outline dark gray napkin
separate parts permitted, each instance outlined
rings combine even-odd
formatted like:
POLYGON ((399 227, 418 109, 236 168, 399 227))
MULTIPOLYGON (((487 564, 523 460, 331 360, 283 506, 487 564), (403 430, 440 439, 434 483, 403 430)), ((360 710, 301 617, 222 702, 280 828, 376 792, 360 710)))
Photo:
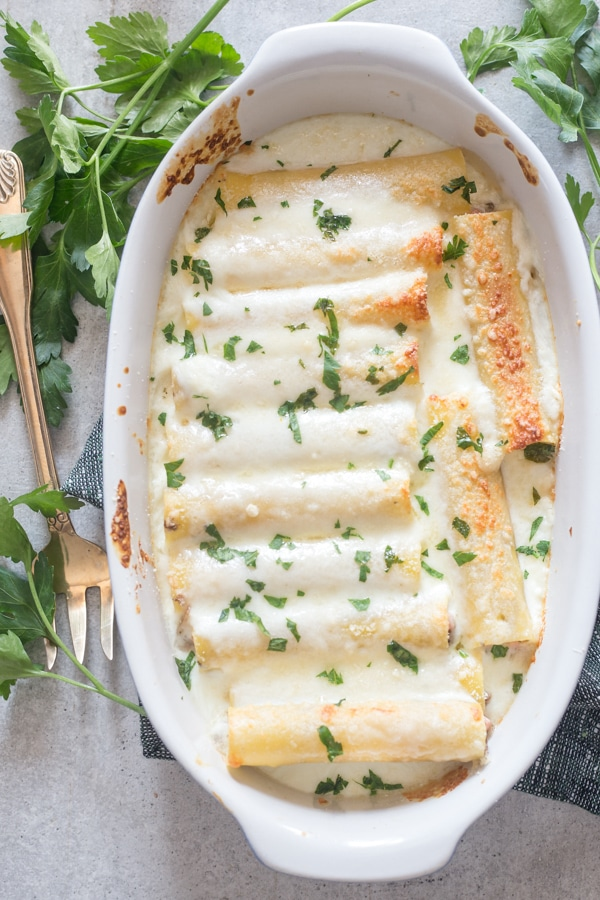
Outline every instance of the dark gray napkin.
MULTIPOLYGON (((595 814, 600 814, 600 616, 599 612, 581 676, 569 705, 556 731, 539 757, 516 785, 515 789, 537 796, 573 803, 595 814)), ((75 467, 62 487, 79 498, 100 508, 103 504, 102 481, 102 419, 94 428, 75 467)), ((170 759, 174 758, 159 737, 148 719, 141 717, 141 740, 143 756, 155 759, 170 759)))

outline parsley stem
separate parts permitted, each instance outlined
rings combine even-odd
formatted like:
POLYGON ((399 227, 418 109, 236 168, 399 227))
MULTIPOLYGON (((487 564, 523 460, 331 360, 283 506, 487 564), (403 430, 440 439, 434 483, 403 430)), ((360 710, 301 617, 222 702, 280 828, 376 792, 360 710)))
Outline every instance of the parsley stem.
POLYGON ((357 1, 345 7, 337 13, 330 17, 327 21, 331 22, 337 21, 358 9, 369 4, 375 0, 355 0, 357 1))
POLYGON ((88 685, 74 679, 52 672, 44 670, 40 670, 34 674, 20 677, 35 677, 48 678, 68 684, 79 688, 83 690, 98 694, 119 704, 137 713, 142 716, 146 715, 144 708, 106 689, 99 683, 96 685, 88 685))
POLYGON ((90 683, 89 685, 61 675, 43 670, 36 673, 37 677, 50 677, 98 694, 140 714, 145 716, 145 712, 142 707, 108 690, 93 674, 88 668, 78 661, 74 654, 62 640, 47 617, 38 594, 33 575, 33 567, 27 567, 27 578, 31 593, 39 616, 44 626, 48 640, 61 650, 90 683))

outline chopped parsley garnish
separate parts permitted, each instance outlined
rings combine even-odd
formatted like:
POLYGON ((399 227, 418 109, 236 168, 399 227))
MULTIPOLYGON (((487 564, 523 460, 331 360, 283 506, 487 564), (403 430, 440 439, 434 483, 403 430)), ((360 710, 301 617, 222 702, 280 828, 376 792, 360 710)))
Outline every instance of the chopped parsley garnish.
POLYGON ((163 334, 167 343, 169 344, 174 343, 179 343, 179 341, 175 335, 174 331, 175 327, 174 322, 169 322, 162 330, 163 334))
POLYGON ((440 541, 436 546, 435 544, 435 549, 442 551, 449 550, 450 548, 448 541, 445 537, 442 541, 440 541))
POLYGON ((209 316, 214 312, 211 308, 208 303, 204 302, 202 310, 203 316, 209 316))
POLYGON ((529 541, 531 542, 539 529, 543 521, 543 516, 539 516, 532 523, 530 532, 529 541))
POLYGON ((370 768, 368 775, 364 776, 363 777, 361 782, 355 782, 369 791, 370 795, 373 796, 379 791, 390 791, 403 789, 403 785, 399 783, 395 784, 386 783, 375 773, 370 768))
POLYGON ((181 265, 181 269, 190 272, 194 284, 198 284, 202 281, 206 290, 213 281, 212 271, 207 260, 194 258, 190 255, 184 255, 181 265))
POLYGON ((320 310, 327 321, 327 335, 319 335, 319 341, 322 350, 324 345, 334 354, 338 348, 339 342, 339 328, 337 318, 335 313, 333 301, 328 298, 319 298, 312 309, 316 310, 320 310))
POLYGON ((204 527, 206 532, 212 539, 211 541, 200 542, 199 548, 206 551, 210 556, 219 562, 225 563, 236 557, 243 559, 247 567, 252 568, 256 568, 256 562, 258 555, 258 550, 239 550, 232 548, 226 546, 224 540, 215 525, 212 523, 204 527))
POLYGON ((381 385, 377 390, 377 395, 382 396, 395 391, 404 383, 408 376, 414 372, 414 367, 410 366, 408 370, 407 370, 399 376, 381 385))
POLYGON ((277 597, 270 595, 264 594, 264 599, 272 606, 276 608, 283 608, 287 601, 287 597, 277 597))
POLYGON ((325 386, 339 396, 341 382, 339 372, 341 365, 328 350, 324 350, 323 374, 322 379, 325 386))
POLYGON ((264 582, 262 582, 250 579, 247 579, 246 582, 250 587, 254 591, 260 593, 264 590, 265 586, 266 586, 264 582))
POLYGON ((464 240, 457 235, 455 235, 450 242, 448 242, 442 253, 442 261, 445 262, 456 260, 463 256, 468 245, 464 240))
POLYGON ((455 362, 461 365, 466 365, 469 361, 470 358, 469 353, 469 349, 467 344, 463 344, 455 348, 453 352, 450 357, 450 360, 455 362))
POLYGON ((394 331, 401 337, 404 335, 407 330, 407 325, 401 322, 398 322, 394 327, 394 331))
POLYGON ((523 677, 524 677, 522 673, 512 673, 512 689, 515 694, 519 692, 523 684, 523 677))
POLYGON ((178 344, 184 347, 184 354, 183 359, 186 359, 196 355, 196 349, 194 339, 192 333, 186 329, 182 340, 178 339, 175 333, 175 326, 173 322, 169 322, 162 330, 165 339, 168 344, 178 344))
POLYGON ((225 360, 232 361, 236 361, 236 352, 235 348, 237 343, 238 343, 243 339, 238 335, 234 335, 229 338, 225 343, 223 349, 223 356, 225 360))
POLYGON ((323 238, 334 242, 340 230, 348 230, 352 221, 350 215, 334 214, 331 208, 323 210, 323 201, 315 199, 313 205, 313 216, 317 219, 316 225, 322 233, 323 238))
POLYGON ((275 637, 270 639, 267 649, 268 651, 281 652, 285 652, 287 648, 288 639, 279 637, 275 637))
POLYGON ((440 572, 432 567, 427 563, 425 559, 421 558, 421 567, 426 573, 435 578, 441 581, 444 577, 443 573, 440 572))
POLYGON ((541 540, 534 547, 530 545, 517 547, 515 552, 528 556, 544 560, 550 551, 550 542, 546 540, 541 540))
POLYGON ((469 537, 470 529, 470 525, 465 521, 458 517, 454 517, 452 524, 452 528, 456 530, 465 538, 469 537))
POLYGON ((476 193, 477 189, 475 182, 467 180, 464 175, 451 179, 447 185, 442 185, 442 189, 445 193, 452 194, 459 190, 461 191, 461 195, 466 201, 470 203, 470 198, 471 194, 476 193))
POLYGON ((185 475, 177 471, 185 460, 183 458, 178 460, 163 464, 166 472, 167 484, 167 488, 177 489, 182 485, 185 480, 185 475))
POLYGON ((385 482, 391 479, 392 476, 387 471, 379 469, 376 469, 375 471, 382 481, 385 482))
POLYGON ((217 441, 227 436, 228 430, 232 427, 233 423, 232 419, 226 415, 218 413, 207 406, 206 409, 198 413, 196 417, 202 425, 212 431, 215 441, 217 441))
POLYGON ((343 679, 342 675, 332 668, 332 669, 328 671, 324 670, 315 677, 324 678, 328 680, 331 684, 338 685, 343 683, 343 679))
POLYGON ((195 230, 195 235, 194 239, 196 243, 200 243, 210 232, 212 228, 204 226, 206 227, 200 227, 195 230))
POLYGON ((444 281, 449 289, 452 290, 453 286, 449 275, 447 272, 444 275, 444 281))
POLYGON ((191 690, 191 673, 197 662, 194 651, 192 649, 185 659, 174 658, 180 676, 188 691, 191 690))
POLYGON ((237 206, 239 209, 246 208, 255 208, 256 204, 251 196, 246 196, 238 201, 237 206))
POLYGON ((167 414, 166 412, 161 412, 157 417, 158 420, 161 425, 164 426, 166 422, 167 414))
POLYGON ((315 408, 314 399, 317 395, 317 389, 311 388, 299 395, 295 401, 285 401, 278 409, 278 415, 288 417, 288 428, 291 430, 295 443, 302 443, 302 439, 298 419, 296 414, 298 410, 305 410, 315 408))
POLYGON ((473 560, 477 557, 477 553, 462 551, 455 551, 452 555, 456 563, 460 567, 468 563, 473 560))
POLYGON ((342 776, 338 774, 334 782, 330 776, 324 781, 318 783, 314 793, 318 795, 324 795, 330 793, 337 795, 347 787, 348 783, 342 776))
POLYGON ((321 180, 325 180, 327 178, 337 170, 337 166, 336 165, 332 165, 319 175, 321 180))
POLYGON ((253 340, 251 340, 246 350, 247 353, 253 353, 263 349, 263 346, 253 340))
POLYGON ((427 501, 420 495, 415 494, 415 498, 420 508, 426 516, 430 514, 429 507, 427 501))
POLYGON ((285 200, 282 200, 280 204, 282 208, 289 208, 289 201, 285 200))
POLYGON ((533 505, 538 505, 536 504, 540 501, 541 497, 539 493, 535 487, 533 487, 532 490, 532 497, 533 505))
POLYGON ((528 460, 537 463, 542 463, 550 461, 554 456, 556 449, 556 445, 552 443, 536 442, 524 448, 524 457, 528 460))
POLYGON ((348 598, 348 602, 352 604, 357 611, 362 612, 366 611, 370 605, 370 598, 348 598))
POLYGON ((277 533, 274 538, 270 541, 269 546, 272 549, 278 550, 285 546, 291 549, 295 549, 295 545, 290 537, 277 533))
POLYGON ((396 554, 391 546, 388 544, 384 550, 384 555, 385 573, 389 572, 393 565, 402 565, 404 561, 396 554))
POLYGON ((395 661, 401 665, 408 668, 416 674, 418 674, 418 658, 411 652, 394 640, 391 640, 387 646, 387 652, 391 654, 395 661))
POLYGON ((291 332, 294 332, 298 330, 305 330, 310 327, 305 323, 303 322, 297 325, 293 324, 283 326, 291 332))
POLYGON ((506 657, 509 648, 505 645, 499 645, 495 644, 491 646, 491 654, 494 659, 502 658, 506 657))
POLYGON ((483 435, 480 433, 475 441, 474 441, 464 427, 460 426, 457 429, 456 436, 457 446, 461 449, 465 450, 468 449, 472 449, 479 453, 483 453, 483 435))
POLYGON ((379 384, 380 380, 377 373, 383 371, 383 366, 377 367, 374 365, 370 365, 368 370, 368 374, 365 376, 365 380, 369 383, 375 385, 379 384))
POLYGON ((424 454, 422 459, 418 463, 419 470, 424 471, 433 471, 429 466, 430 463, 435 461, 434 457, 430 453, 425 451, 425 449, 429 443, 441 429, 443 426, 443 421, 439 421, 439 422, 430 427, 422 436, 420 440, 420 444, 424 454))
POLYGON ((290 619, 286 617, 286 626, 289 630, 297 642, 301 641, 301 636, 298 631, 296 623, 290 619))
POLYGON ((343 748, 341 743, 335 740, 329 728, 324 725, 322 725, 317 728, 317 732, 320 740, 326 749, 329 762, 331 762, 335 759, 343 754, 343 748))
POLYGON ((393 152, 399 145, 402 141, 402 139, 398 139, 394 144, 387 148, 383 155, 383 158, 389 158, 393 152))
MULTIPOLYGON (((348 540, 353 537, 360 538, 358 539, 363 540, 362 536, 358 532, 354 526, 347 526, 341 535, 342 539, 348 540)), ((342 527, 340 526, 336 524, 336 527, 342 527)))
POLYGON ((368 564, 371 558, 371 552, 369 551, 357 550, 354 557, 354 561, 359 565, 359 581, 363 583, 366 582, 368 574, 370 574, 371 570, 368 564))
MULTIPOLYGON (((256 625, 259 631, 269 638, 270 634, 266 628, 261 618, 253 611, 245 608, 245 605, 237 604, 236 605, 233 600, 229 607, 233 610, 236 620, 256 625)), ((226 615, 224 618, 220 618, 219 621, 226 621, 227 617, 226 615)), ((228 612, 228 610, 224 610, 222 614, 228 612)))
POLYGON ((215 195, 214 199, 217 204, 227 216, 227 211, 221 192, 221 188, 219 187, 215 195))

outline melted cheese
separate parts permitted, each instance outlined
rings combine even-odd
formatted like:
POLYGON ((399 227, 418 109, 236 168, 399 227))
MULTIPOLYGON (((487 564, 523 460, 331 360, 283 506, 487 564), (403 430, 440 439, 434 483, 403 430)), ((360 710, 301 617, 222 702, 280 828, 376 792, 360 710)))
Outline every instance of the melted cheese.
POLYGON ((378 793, 382 802, 443 792, 485 759, 487 728, 502 719, 541 639, 553 511, 554 464, 529 462, 522 451, 530 443, 558 444, 561 418, 560 388, 543 285, 522 218, 478 161, 407 124, 380 117, 340 114, 290 124, 240 152, 208 178, 184 219, 165 281, 155 331, 149 439, 151 511, 157 576, 176 653, 196 652, 193 686, 228 765, 263 766, 270 776, 321 797, 340 777, 347 803, 369 795, 372 772, 395 791, 378 793), (466 244, 454 261, 446 248, 466 244))

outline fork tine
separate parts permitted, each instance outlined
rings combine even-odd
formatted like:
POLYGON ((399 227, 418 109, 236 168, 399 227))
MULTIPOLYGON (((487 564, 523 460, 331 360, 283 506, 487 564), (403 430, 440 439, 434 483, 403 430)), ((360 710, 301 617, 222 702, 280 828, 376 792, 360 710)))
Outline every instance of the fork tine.
POLYGON ((100 592, 101 611, 100 632, 100 636, 101 644, 105 654, 110 661, 113 657, 113 629, 114 607, 113 596, 110 581, 99 584, 100 592))
POLYGON ((46 656, 46 660, 47 670, 50 671, 53 667, 56 659, 57 653, 57 647, 47 639, 44 639, 46 656))
POLYGON ((67 589, 65 593, 66 597, 68 615, 74 650, 75 655, 79 662, 83 662, 85 650, 87 617, 85 596, 86 590, 85 586, 75 586, 67 589))

